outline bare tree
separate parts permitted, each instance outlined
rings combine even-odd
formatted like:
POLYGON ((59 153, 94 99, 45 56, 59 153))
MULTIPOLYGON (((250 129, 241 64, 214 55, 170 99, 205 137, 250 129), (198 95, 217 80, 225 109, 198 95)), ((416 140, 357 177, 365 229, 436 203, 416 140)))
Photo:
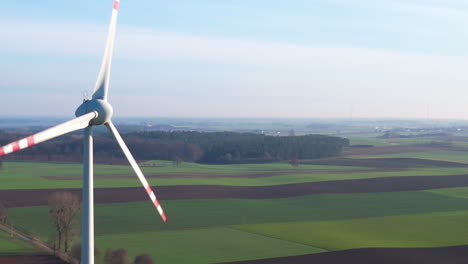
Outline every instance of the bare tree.
POLYGON ((1 201, 0 203, 0 223, 5 224, 6 224, 6 223, 8 219, 8 209, 5 204, 4 205, 1 201))
POLYGON ((64 251, 67 252, 72 238, 74 229, 76 225, 76 219, 81 207, 79 199, 77 196, 69 192, 56 192, 51 194, 49 198, 49 210, 57 235, 57 248, 60 249, 63 241, 64 243, 64 251))
POLYGON ((104 258, 104 263, 107 264, 131 264, 131 262, 128 256, 128 253, 126 249, 121 248, 119 249, 114 250, 112 249, 107 249, 104 258))
POLYGON ((180 165, 183 161, 179 156, 175 156, 173 159, 173 167, 179 167, 180 165))
POLYGON ((300 162, 298 159, 295 158, 291 160, 290 159, 289 164, 295 168, 297 168, 299 166, 300 162))
POLYGON ((134 261, 134 264, 154 264, 154 262, 151 257, 147 254, 142 254, 138 256, 137 256, 134 261))

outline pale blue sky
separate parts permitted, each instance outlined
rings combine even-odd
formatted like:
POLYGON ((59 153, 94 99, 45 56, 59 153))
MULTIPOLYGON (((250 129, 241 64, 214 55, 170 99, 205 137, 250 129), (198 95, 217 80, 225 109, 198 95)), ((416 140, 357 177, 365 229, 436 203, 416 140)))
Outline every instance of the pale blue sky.
MULTIPOLYGON (((139 1, 121 0, 115 53, 111 79, 110 99, 117 116, 217 117, 348 117, 352 108, 354 117, 410 118, 427 116, 427 108, 431 118, 468 118, 468 2, 459 0, 374 1, 370 0, 203 0, 139 1)), ((80 1, 56 0, 6 0, 0 9, 0 87, 2 102, 1 115, 32 115, 71 116, 81 100, 83 92, 92 90, 99 68, 113 0, 84 0, 80 1)))

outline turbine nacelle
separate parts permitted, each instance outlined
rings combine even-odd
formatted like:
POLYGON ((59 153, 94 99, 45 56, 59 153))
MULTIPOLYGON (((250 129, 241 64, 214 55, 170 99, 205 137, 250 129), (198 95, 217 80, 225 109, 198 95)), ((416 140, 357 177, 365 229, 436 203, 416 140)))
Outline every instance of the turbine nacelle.
POLYGON ((90 121, 89 125, 100 125, 108 123, 111 119, 113 113, 113 109, 111 105, 107 101, 100 99, 93 99, 91 100, 86 100, 79 106, 75 112, 75 116, 78 117, 84 115, 88 113, 96 112, 98 116, 90 121))

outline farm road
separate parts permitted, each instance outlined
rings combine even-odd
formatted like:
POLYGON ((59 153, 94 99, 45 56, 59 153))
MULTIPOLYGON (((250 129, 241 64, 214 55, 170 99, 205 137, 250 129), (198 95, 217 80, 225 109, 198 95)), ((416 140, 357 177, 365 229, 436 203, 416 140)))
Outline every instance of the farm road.
POLYGON ((0 263, 11 264, 66 264, 68 263, 64 261, 53 255, 42 254, 38 254, 32 255, 26 254, 24 255, 0 255, 0 263))

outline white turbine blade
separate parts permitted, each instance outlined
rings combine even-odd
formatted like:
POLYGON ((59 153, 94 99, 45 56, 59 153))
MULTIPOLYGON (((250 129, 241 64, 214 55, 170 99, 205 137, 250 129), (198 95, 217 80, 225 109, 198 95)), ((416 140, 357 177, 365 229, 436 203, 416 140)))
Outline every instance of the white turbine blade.
POLYGON ((114 0, 112 13, 105 50, 103 59, 97 81, 96 82, 93 94, 91 99, 100 99, 107 100, 107 94, 109 83, 110 72, 112 59, 113 50, 115 37, 117 20, 119 5, 119 0, 114 0))
POLYGON ((164 222, 168 221, 167 220, 166 216, 156 196, 151 187, 147 181, 138 165, 132 155, 122 138, 115 126, 110 122, 106 124, 106 125, 115 138, 118 142, 130 164, 134 170, 146 191, 161 217, 164 222))
POLYGON ((0 156, 1 156, 29 147, 48 140, 71 132, 79 129, 86 128, 91 120, 97 117, 97 112, 92 112, 53 127, 30 136, 6 145, 0 148, 0 156))

